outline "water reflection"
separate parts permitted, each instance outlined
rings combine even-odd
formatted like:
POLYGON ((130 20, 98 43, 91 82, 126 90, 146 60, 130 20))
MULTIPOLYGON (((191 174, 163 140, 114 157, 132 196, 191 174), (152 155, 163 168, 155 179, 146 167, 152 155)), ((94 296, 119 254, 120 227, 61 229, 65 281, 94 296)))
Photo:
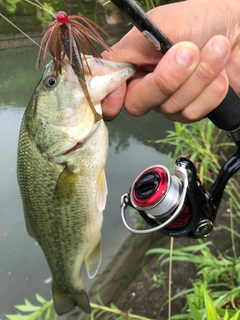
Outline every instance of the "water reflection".
MULTIPOLYGON (((21 201, 16 178, 17 141, 22 115, 41 75, 42 71, 35 71, 34 67, 38 49, 34 47, 20 50, 8 50, 0 52, 1 66, 0 91, 0 142, 1 154, 0 177, 1 181, 0 188, 0 250, 1 254, 0 267, 0 318, 4 320, 4 314, 15 313, 14 305, 23 303, 25 297, 34 302, 34 294, 38 293, 50 299, 50 284, 44 282, 51 275, 42 252, 34 240, 29 237, 26 232, 21 201)), ((110 136, 110 147, 107 165, 107 177, 109 189, 109 193, 103 228, 103 262, 99 274, 103 272, 104 268, 114 255, 129 234, 121 222, 119 208, 121 194, 127 191, 139 172, 148 166, 156 163, 167 164, 169 160, 167 155, 163 154, 161 146, 147 143, 150 138, 156 139, 165 136, 165 130, 169 128, 170 123, 162 121, 152 113, 143 117, 135 119, 129 116, 120 115, 116 120, 108 124, 110 136)), ((84 281, 88 289, 92 282, 87 281, 86 276, 84 281)))

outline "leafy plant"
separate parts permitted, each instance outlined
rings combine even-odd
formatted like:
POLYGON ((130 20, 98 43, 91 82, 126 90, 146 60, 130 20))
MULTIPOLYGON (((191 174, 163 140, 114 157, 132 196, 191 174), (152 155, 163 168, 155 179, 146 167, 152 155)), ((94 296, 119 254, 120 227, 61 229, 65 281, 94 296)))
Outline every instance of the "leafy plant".
MULTIPOLYGON (((201 309, 196 302, 196 292, 195 296, 189 295, 187 297, 187 303, 190 311, 186 314, 176 315, 171 318, 173 320, 187 319, 202 320, 217 320, 221 319, 226 320, 238 320, 240 315, 240 311, 233 309, 221 308, 221 302, 224 298, 224 295, 215 300, 212 299, 208 291, 205 287, 203 283, 199 283, 198 290, 198 295, 201 299, 203 304, 201 309)), ((239 287, 238 290, 239 293, 239 287)))
POLYGON ((21 0, 0 0, 0 5, 4 6, 6 10, 10 13, 14 13, 16 11, 17 5, 20 1, 21 0))
POLYGON ((190 124, 174 123, 175 130, 168 130, 167 133, 166 138, 154 141, 157 143, 162 143, 171 145, 175 147, 174 155, 174 159, 180 155, 188 158, 195 164, 199 174, 200 180, 203 182, 213 181, 213 174, 217 173, 220 167, 220 161, 223 155, 223 149, 226 153, 226 150, 233 147, 234 145, 231 141, 226 139, 222 131, 218 130, 207 118, 199 122, 190 124))
MULTIPOLYGON (((53 300, 47 301, 42 297, 36 293, 36 298, 40 305, 34 305, 30 303, 26 298, 25 300, 25 304, 15 306, 15 308, 24 313, 12 314, 6 315, 7 319, 12 320, 56 320, 61 318, 55 314, 53 307, 53 300)), ((87 319, 90 320, 98 319, 100 316, 104 315, 104 319, 110 319, 113 315, 115 320, 154 320, 142 316, 133 314, 129 312, 124 312, 119 309, 113 304, 110 305, 110 307, 104 306, 100 300, 100 304, 91 303, 92 310, 91 314, 87 316, 87 319)))
MULTIPOLYGON (((234 255, 234 257, 224 256, 221 252, 217 251, 217 257, 212 253, 211 249, 213 246, 212 242, 208 242, 204 243, 201 239, 197 245, 189 246, 178 249, 171 250, 163 248, 157 248, 149 250, 146 255, 159 254, 158 263, 160 271, 159 272, 161 275, 163 265, 169 262, 176 261, 180 263, 183 262, 194 263, 197 267, 199 279, 198 277, 194 282, 192 288, 185 290, 171 298, 172 301, 183 295, 187 296, 187 305, 189 309, 189 313, 174 316, 170 319, 204 319, 219 319, 219 315, 225 319, 238 319, 240 303, 240 258, 234 255)), ((240 234, 235 231, 232 240, 232 246, 234 249, 235 245, 234 236, 240 239, 240 234)))
POLYGON ((47 301, 42 297, 36 293, 36 297, 37 301, 41 304, 37 305, 34 305, 30 303, 26 298, 25 300, 25 304, 21 305, 16 305, 15 308, 24 313, 12 314, 6 315, 7 319, 14 320, 40 320, 44 319, 55 320, 59 319, 59 318, 55 313, 53 309, 53 300, 47 301))
POLYGON ((154 0, 138 0, 140 1, 136 1, 145 11, 149 11, 151 9, 155 7, 154 0))
MULTIPOLYGON (((173 249, 171 261, 179 261, 192 263, 197 265, 198 274, 203 276, 207 283, 210 283, 214 281, 217 283, 224 282, 227 286, 231 287, 235 287, 236 283, 234 282, 240 283, 240 259, 236 259, 232 257, 224 257, 218 250, 218 256, 216 257, 211 253, 210 246, 214 245, 210 242, 205 243, 201 240, 198 240, 199 244, 191 246, 184 247, 179 249, 173 249), (196 253, 200 252, 200 254, 196 253)), ((166 263, 170 261, 169 254, 170 254, 169 249, 162 248, 150 249, 146 254, 160 254, 158 261, 160 268, 166 263)))
MULTIPOLYGON (((226 137, 224 133, 213 125, 207 118, 199 122, 190 124, 174 123, 175 130, 168 130, 166 138, 160 140, 156 140, 155 143, 162 143, 174 146, 175 150, 173 156, 175 159, 181 155, 182 156, 190 159, 195 164, 200 179, 204 184, 211 183, 214 181, 224 160, 226 160, 226 154, 232 153, 232 151, 235 147, 234 143, 226 137)), ((240 210, 239 197, 239 182, 235 179, 230 179, 224 191, 230 196, 232 203, 232 210, 239 214, 240 210)))
POLYGON ((38 20, 42 23, 42 26, 46 26, 51 22, 53 21, 53 16, 51 15, 55 14, 56 11, 52 5, 52 4, 45 2, 43 2, 44 11, 43 8, 38 8, 37 12, 37 16, 38 20))

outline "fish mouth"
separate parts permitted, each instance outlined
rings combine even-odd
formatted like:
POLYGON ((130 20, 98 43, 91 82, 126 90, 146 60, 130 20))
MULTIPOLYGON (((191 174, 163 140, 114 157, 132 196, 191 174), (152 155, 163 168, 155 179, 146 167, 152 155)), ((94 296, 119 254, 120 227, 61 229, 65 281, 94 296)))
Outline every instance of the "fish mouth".
POLYGON ((93 128, 93 129, 84 140, 84 141, 77 142, 73 147, 55 157, 54 162, 59 162, 64 158, 62 157, 67 157, 67 158, 73 154, 74 154, 81 149, 92 139, 96 132, 100 124, 100 120, 99 122, 95 123, 95 125, 93 128))
MULTIPOLYGON (((83 142, 78 142, 75 146, 61 154, 59 155, 61 156, 68 155, 74 152, 75 151, 79 150, 80 149, 86 144, 86 140, 88 140, 88 138, 83 142)), ((90 137, 92 134, 89 136, 90 137)))

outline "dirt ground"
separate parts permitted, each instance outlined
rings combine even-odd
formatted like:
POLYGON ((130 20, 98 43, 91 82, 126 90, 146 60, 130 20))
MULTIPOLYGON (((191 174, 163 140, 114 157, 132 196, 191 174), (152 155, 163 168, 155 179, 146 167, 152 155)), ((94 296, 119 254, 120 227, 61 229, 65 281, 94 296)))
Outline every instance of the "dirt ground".
MULTIPOLYGON (((92 302, 97 302, 96 295, 100 296, 104 304, 108 307, 112 302, 121 310, 156 320, 166 320, 168 317, 168 265, 164 267, 165 275, 165 280, 161 286, 154 286, 153 275, 159 273, 159 268, 157 263, 158 255, 145 255, 149 249, 158 247, 169 248, 171 239, 156 232, 154 234, 146 235, 135 235, 131 234, 113 260, 106 269, 100 280, 94 284, 94 288, 90 293, 90 298, 92 302)), ((221 206, 214 229, 210 235, 206 238, 206 241, 212 241, 216 249, 225 255, 231 255, 231 240, 230 233, 219 226, 224 225, 229 225, 229 217, 227 213, 227 204, 221 206)), ((180 293, 187 288, 191 288, 193 280, 197 277, 196 265, 182 262, 173 262, 172 285, 172 296, 180 293)), ((180 314, 186 302, 186 297, 183 295, 171 303, 172 315, 176 314, 180 314)), ((184 238, 174 239, 174 248, 197 244, 197 240, 184 238)), ((79 319, 80 314, 77 310, 69 319, 79 319)), ((96 319, 106 320, 106 315, 103 315, 96 319)), ((112 320, 117 319, 117 315, 108 318, 112 320)), ((240 227, 238 224, 236 231, 240 232, 240 227)))

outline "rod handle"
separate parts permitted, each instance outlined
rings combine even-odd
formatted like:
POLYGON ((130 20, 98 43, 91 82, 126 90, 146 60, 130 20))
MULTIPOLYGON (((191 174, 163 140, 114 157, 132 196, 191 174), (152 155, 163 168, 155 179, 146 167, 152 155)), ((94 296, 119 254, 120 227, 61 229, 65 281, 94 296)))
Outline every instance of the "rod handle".
POLYGON ((207 116, 214 125, 221 129, 229 132, 237 130, 240 126, 240 98, 234 90, 229 86, 229 88, 226 96, 219 106, 209 113, 207 116))

